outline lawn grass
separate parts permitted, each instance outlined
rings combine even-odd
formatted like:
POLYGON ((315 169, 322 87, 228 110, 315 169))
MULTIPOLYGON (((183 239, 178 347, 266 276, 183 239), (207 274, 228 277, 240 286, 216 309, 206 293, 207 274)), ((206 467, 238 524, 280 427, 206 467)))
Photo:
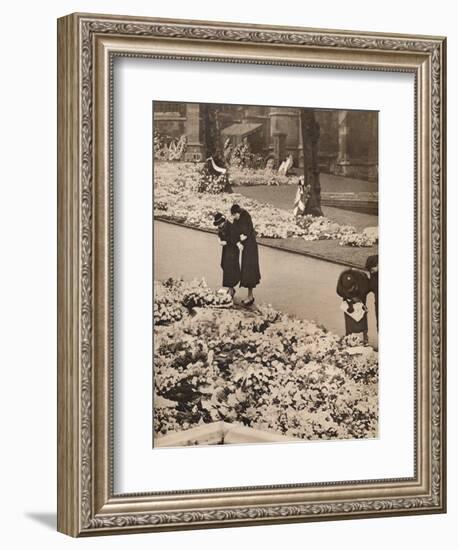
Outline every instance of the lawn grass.
POLYGON ((378 246, 366 247, 356 247, 340 246, 338 241, 331 240, 306 241, 303 239, 291 237, 284 239, 257 238, 257 243, 297 253, 305 254, 344 265, 361 269, 365 268, 367 257, 371 255, 378 254, 378 246))

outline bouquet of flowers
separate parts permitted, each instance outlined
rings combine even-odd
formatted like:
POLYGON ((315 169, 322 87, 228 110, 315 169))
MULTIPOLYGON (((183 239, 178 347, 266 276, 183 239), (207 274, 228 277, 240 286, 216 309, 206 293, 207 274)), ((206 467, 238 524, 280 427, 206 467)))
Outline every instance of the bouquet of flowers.
POLYGON ((182 302, 183 306, 189 309, 204 307, 227 307, 232 305, 232 297, 227 291, 220 291, 216 292, 209 288, 204 278, 199 281, 195 280, 183 285, 182 294, 182 302))
POLYGON ((208 172, 205 166, 201 171, 199 180, 197 188, 197 193, 208 193, 212 195, 217 195, 226 192, 230 187, 228 176, 226 172, 218 175, 214 175, 208 172))
POLYGON ((156 281, 154 283, 154 310, 153 319, 155 325, 167 325, 179 320, 182 319, 185 310, 178 298, 176 291, 169 286, 164 285, 156 281))

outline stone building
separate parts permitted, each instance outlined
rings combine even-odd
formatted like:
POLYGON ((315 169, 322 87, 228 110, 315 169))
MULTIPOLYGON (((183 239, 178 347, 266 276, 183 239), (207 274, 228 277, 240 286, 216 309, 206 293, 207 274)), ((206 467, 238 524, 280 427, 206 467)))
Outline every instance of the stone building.
MULTIPOLYGON (((315 109, 315 116, 320 126, 319 157, 320 168, 322 172, 374 181, 377 181, 378 149, 378 113, 374 111, 315 109)), ((266 159, 273 158, 277 167, 290 153, 294 161, 294 167, 300 168, 302 164, 302 143, 299 112, 299 108, 231 105, 221 105, 218 109, 218 121, 220 129, 220 148, 228 138, 234 147, 243 141, 247 141, 252 152, 260 154, 266 159)), ((155 130, 171 138, 178 138, 184 134, 187 138, 187 145, 183 160, 199 162, 205 159, 204 132, 202 126, 201 105, 197 103, 154 102, 154 118, 155 130)))

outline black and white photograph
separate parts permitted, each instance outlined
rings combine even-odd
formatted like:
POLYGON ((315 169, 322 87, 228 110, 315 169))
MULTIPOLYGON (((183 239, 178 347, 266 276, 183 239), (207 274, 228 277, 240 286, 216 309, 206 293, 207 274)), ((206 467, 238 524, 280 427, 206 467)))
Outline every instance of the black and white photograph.
POLYGON ((378 113, 373 111, 153 101, 154 283, 153 447, 165 447, 218 444, 378 438, 378 113))

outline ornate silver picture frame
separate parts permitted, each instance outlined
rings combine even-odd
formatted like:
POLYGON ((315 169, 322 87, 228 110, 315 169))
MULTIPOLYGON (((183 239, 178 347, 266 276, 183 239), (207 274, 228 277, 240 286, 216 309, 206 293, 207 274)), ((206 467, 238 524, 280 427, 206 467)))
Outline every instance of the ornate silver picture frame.
POLYGON ((58 531, 77 537, 120 533, 252 525, 446 512, 445 362, 445 139, 446 41, 444 37, 396 35, 330 30, 85 14, 74 14, 58 19, 58 501, 58 531), (116 225, 112 204, 113 190, 113 62, 118 57, 247 64, 411 73, 415 80, 415 240, 415 277, 414 476, 406 478, 341 481, 330 478, 327 482, 188 490, 118 494, 114 492, 113 387, 114 362, 113 325, 113 235, 116 225))

